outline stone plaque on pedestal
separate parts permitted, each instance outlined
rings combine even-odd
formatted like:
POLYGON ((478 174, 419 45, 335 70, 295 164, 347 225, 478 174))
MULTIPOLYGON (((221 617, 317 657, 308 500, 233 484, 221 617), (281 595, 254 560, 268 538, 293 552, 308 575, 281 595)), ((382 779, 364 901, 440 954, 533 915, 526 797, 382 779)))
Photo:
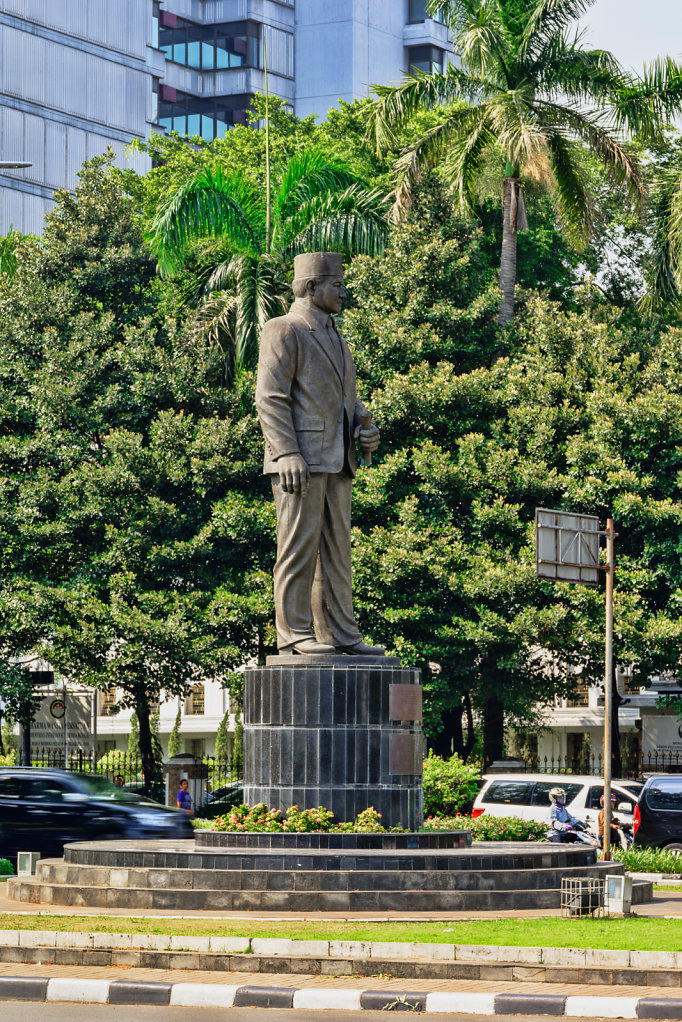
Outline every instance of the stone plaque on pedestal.
POLYGON ((340 656, 270 656, 265 667, 248 668, 245 677, 244 722, 244 799, 249 806, 261 802, 284 811, 293 805, 307 809, 323 806, 331 810, 339 822, 352 820, 371 805, 381 814, 383 827, 420 828, 423 818, 422 773, 421 682, 420 671, 402 668, 397 658, 340 656))

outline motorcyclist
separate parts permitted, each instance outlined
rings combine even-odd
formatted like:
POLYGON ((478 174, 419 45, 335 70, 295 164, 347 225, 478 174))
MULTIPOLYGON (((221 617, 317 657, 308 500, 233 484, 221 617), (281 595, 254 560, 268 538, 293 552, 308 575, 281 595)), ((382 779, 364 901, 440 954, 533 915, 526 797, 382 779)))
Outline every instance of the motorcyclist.
POLYGON ((550 806, 549 817, 549 829, 546 836, 550 842, 573 842, 575 838, 573 831, 584 829, 583 824, 576 818, 569 813, 565 806, 566 791, 559 787, 555 787, 549 791, 550 806))
MULTIPOLYGON (((619 821, 612 816, 610 834, 611 834, 610 841, 612 845, 619 843, 625 851, 628 847, 628 839, 619 821)), ((604 838, 605 815, 604 808, 604 795, 602 794, 600 800, 601 809, 598 815, 598 833, 600 844, 603 848, 604 838)), ((615 794, 611 794, 611 799, 612 813, 617 803, 617 798, 615 794)))

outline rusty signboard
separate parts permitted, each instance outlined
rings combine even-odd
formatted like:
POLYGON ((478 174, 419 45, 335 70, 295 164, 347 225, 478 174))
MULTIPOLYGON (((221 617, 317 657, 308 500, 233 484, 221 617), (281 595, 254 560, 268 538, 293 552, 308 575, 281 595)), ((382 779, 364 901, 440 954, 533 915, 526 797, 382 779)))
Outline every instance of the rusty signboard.
POLYGON ((422 690, 420 685, 410 684, 390 684, 389 689, 389 719, 396 721, 422 721, 422 690))

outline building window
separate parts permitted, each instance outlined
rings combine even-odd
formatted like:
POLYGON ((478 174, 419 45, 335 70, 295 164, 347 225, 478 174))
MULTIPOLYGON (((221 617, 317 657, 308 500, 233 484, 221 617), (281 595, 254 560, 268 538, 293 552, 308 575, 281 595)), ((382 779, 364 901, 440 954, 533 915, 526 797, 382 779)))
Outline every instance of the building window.
MULTIPOLYGON (((427 12, 427 0, 408 0, 408 23, 415 23, 424 22, 429 16, 427 12)), ((444 18, 442 12, 440 11, 432 16, 432 20, 440 23, 444 23, 444 18)))
POLYGON ((257 68, 261 66, 260 23, 251 21, 233 22, 211 25, 201 25, 176 16, 164 17, 162 13, 159 35, 159 48, 166 53, 167 59, 199 71, 208 71, 248 67, 257 68))
POLYGON ((198 135, 208 141, 223 137, 233 125, 245 125, 247 121, 247 113, 254 95, 248 94, 206 98, 193 96, 162 85, 159 104, 159 124, 167 131, 175 130, 181 135, 198 135))
POLYGON ((117 690, 114 686, 99 692, 99 711, 100 715, 114 715, 118 710, 117 690))
POLYGON ((158 79, 154 78, 152 80, 152 102, 151 121, 154 125, 158 123, 159 115, 159 94, 160 88, 158 79))
POLYGON ((204 684, 196 684, 191 687, 191 691, 185 700, 185 715, 203 715, 205 711, 204 688, 204 684))
POLYGON ((159 47, 159 40, 160 4, 159 0, 153 0, 152 25, 152 40, 151 44, 153 48, 158 49, 159 47))
POLYGON ((426 73, 430 73, 435 70, 443 71, 444 62, 444 50, 434 46, 428 45, 410 47, 408 50, 408 67, 410 72, 417 70, 426 73))

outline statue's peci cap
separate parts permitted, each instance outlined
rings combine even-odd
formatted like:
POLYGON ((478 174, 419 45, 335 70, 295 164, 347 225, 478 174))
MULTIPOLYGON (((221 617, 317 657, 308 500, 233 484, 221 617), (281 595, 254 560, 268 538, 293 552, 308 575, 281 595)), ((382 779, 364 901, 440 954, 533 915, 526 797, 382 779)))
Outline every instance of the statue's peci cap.
POLYGON ((320 252, 316 253, 307 253, 294 256, 294 278, 298 281, 320 276, 343 276, 343 255, 336 253, 320 252))

